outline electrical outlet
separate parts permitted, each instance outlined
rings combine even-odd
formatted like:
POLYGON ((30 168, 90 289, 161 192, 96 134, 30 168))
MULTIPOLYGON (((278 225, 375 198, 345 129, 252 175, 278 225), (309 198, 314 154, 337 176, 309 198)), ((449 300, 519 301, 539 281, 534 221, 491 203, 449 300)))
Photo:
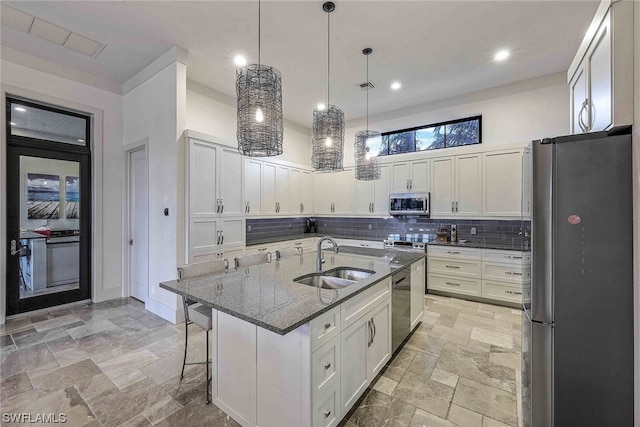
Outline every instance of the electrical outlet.
POLYGON ((369 224, 368 227, 369 230, 373 229, 372 228, 372 224, 369 224))
POLYGON ((476 227, 471 227, 470 231, 471 235, 475 235, 477 232, 477 231, 476 227))
POLYGON ((247 227, 247 231, 250 232, 251 232, 252 227, 250 226, 252 225, 248 225, 247 227))

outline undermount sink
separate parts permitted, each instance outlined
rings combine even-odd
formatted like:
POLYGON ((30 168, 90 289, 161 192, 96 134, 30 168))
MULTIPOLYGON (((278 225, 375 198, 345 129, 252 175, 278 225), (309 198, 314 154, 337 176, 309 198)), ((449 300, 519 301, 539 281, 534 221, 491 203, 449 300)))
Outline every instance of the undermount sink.
POLYGON ((354 269, 346 267, 342 267, 323 272, 311 273, 294 279, 294 282, 310 286, 328 289, 342 289, 370 276, 376 272, 369 270, 354 269))

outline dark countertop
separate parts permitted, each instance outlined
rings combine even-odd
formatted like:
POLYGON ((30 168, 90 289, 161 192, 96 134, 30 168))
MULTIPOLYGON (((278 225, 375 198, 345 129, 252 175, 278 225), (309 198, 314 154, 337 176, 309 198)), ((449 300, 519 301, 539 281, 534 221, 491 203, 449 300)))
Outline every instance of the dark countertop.
POLYGON ((477 248, 486 249, 507 250, 530 252, 530 247, 523 247, 520 243, 516 244, 501 243, 497 243, 481 241, 467 241, 466 243, 456 242, 443 242, 434 241, 426 243, 429 245, 445 246, 454 247, 458 247, 477 248))
POLYGON ((372 270, 377 272, 369 277, 347 287, 337 290, 321 289, 292 282, 296 277, 315 272, 316 255, 312 254, 290 258, 222 273, 160 283, 160 287, 279 334, 284 335, 384 279, 390 276, 392 271, 409 265, 425 257, 424 253, 389 251, 366 248, 343 247, 338 254, 325 253, 324 271, 343 266, 372 270), (345 253, 351 251, 352 255, 345 253))
POLYGON ((20 239, 45 239, 48 237, 45 235, 29 231, 24 231, 20 233, 20 239))

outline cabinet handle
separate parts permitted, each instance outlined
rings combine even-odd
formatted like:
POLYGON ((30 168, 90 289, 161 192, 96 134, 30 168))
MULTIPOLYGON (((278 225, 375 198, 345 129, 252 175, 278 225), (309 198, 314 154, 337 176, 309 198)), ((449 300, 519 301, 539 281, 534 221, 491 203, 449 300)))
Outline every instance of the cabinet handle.
POLYGON ((578 117, 578 123, 583 133, 585 133, 589 130, 588 126, 583 120, 582 116, 583 112, 587 107, 588 99, 585 99, 580 110, 578 117))
POLYGON ((259 252, 265 251, 269 248, 260 248, 256 250, 260 251, 259 252))
POLYGON ((455 201, 455 211, 458 212, 458 201, 455 201))
POLYGON ((373 332, 372 343, 374 342, 376 334, 376 328, 374 318, 372 318, 371 321, 373 328, 373 332))
POLYGON ((410 189, 414 188, 413 187, 413 183, 411 178, 409 181, 410 185, 410 189))
POLYGON ((331 410, 325 410, 324 413, 324 417, 327 418, 331 415, 331 410))
POLYGON ((217 205, 216 209, 216 213, 219 213, 220 211, 220 199, 216 199, 216 203, 217 205))
POLYGON ((508 290, 505 290, 505 293, 515 295, 522 295, 522 292, 516 292, 508 290))
POLYGON ((445 284, 452 286, 462 286, 458 283, 450 282, 445 282, 445 284))
POLYGON ((447 253, 456 255, 461 253, 458 251, 447 251, 447 253))
POLYGON ((592 115, 593 117, 593 106, 591 98, 587 98, 586 103, 587 103, 586 108, 588 120, 587 125, 587 131, 591 131, 592 130, 593 122, 592 115))
POLYGON ((245 213, 248 213, 248 208, 249 202, 247 202, 249 201, 245 202, 245 213))
POLYGON ((454 201, 452 201, 451 204, 451 212, 454 212, 454 201))
POLYGON ((327 330, 331 327, 331 323, 327 323, 324 325, 324 329, 327 330))
POLYGON ((460 266, 445 265, 446 268, 456 269, 460 269, 460 266))
POLYGON ((224 206, 223 199, 221 199, 221 208, 220 213, 223 214, 224 210, 224 206))
POLYGON ((522 273, 507 271, 505 271, 506 276, 507 275, 512 275, 521 276, 524 274, 522 273))
POLYGON ((221 244, 224 244, 224 233, 222 229, 221 234, 221 244))
POLYGON ((221 244, 220 243, 220 231, 217 231, 217 245, 221 244))
POLYGON ((505 258, 510 259, 521 259, 524 257, 520 256, 517 256, 505 255, 505 258))
POLYGON ((373 202, 371 203, 372 213, 375 212, 375 202, 373 202))
POLYGON ((324 365, 324 369, 327 370, 331 367, 331 363, 328 363, 324 365))
POLYGON ((369 331, 368 347, 370 347, 372 343, 372 339, 373 333, 371 322, 369 319, 367 322, 367 324, 369 331))
POLYGON ((248 210, 247 212, 250 213, 250 202, 247 202, 247 206, 248 210))

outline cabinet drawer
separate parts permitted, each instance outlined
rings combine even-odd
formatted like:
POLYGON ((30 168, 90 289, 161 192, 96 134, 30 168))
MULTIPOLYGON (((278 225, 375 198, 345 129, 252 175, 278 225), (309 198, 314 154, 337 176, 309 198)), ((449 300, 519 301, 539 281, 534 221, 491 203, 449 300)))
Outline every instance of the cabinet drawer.
POLYGON ((481 295, 481 279, 464 278, 455 276, 448 276, 432 274, 429 274, 427 280, 427 288, 430 289, 451 292, 468 295, 477 296, 481 295))
POLYGON ((339 412, 340 408, 339 400, 340 396, 340 384, 338 380, 325 394, 320 396, 313 404, 312 415, 312 427, 332 427, 337 425, 340 420, 340 416, 339 412))
POLYGON ((531 253, 529 252, 512 251, 502 250, 496 250, 484 249, 482 253, 482 259, 485 261, 491 261, 495 262, 515 264, 519 264, 527 266, 531 264, 531 253))
POLYGON ((275 250, 280 249, 281 245, 279 244, 267 244, 265 245, 255 245, 249 246, 245 248, 244 253, 245 255, 269 252, 274 253, 275 256, 275 250))
POLYGON ((384 299, 391 297, 391 278, 389 278, 371 287, 359 294, 341 304, 341 312, 340 327, 343 330, 352 324, 365 314, 384 299))
POLYGON ((356 240, 351 240, 349 244, 352 246, 359 247, 367 247, 372 248, 383 249, 383 243, 380 241, 376 241, 356 240))
POLYGON ((312 354, 312 401, 316 401, 318 397, 333 386, 337 381, 339 384, 340 366, 339 368, 340 358, 340 337, 336 336, 312 354))
POLYGON ((340 326, 340 307, 338 306, 310 321, 312 351, 314 351, 329 341, 334 337, 338 335, 341 329, 340 326))
POLYGON ((470 277, 480 277, 481 273, 481 264, 480 260, 476 260, 454 259, 442 257, 428 257, 428 273, 437 273, 452 274, 470 277))
POLYGON ((529 267, 524 268, 520 265, 514 264, 505 264, 499 263, 483 262, 482 265, 483 266, 482 277, 484 279, 506 281, 520 284, 522 283, 529 282, 531 275, 529 267))
POLYGON ((442 256, 461 258, 465 258, 480 259, 482 250, 477 248, 464 248, 449 246, 428 245, 427 251, 429 255, 442 256))
POLYGON ((508 282, 504 282, 487 280, 482 280, 482 296, 488 298, 499 300, 512 302, 520 304, 522 303, 524 294, 527 293, 529 288, 525 288, 514 286, 508 282))
POLYGON ((303 239, 289 240, 281 242, 280 243, 280 247, 282 248, 297 247, 302 247, 313 246, 314 242, 314 238, 301 238, 303 239))

